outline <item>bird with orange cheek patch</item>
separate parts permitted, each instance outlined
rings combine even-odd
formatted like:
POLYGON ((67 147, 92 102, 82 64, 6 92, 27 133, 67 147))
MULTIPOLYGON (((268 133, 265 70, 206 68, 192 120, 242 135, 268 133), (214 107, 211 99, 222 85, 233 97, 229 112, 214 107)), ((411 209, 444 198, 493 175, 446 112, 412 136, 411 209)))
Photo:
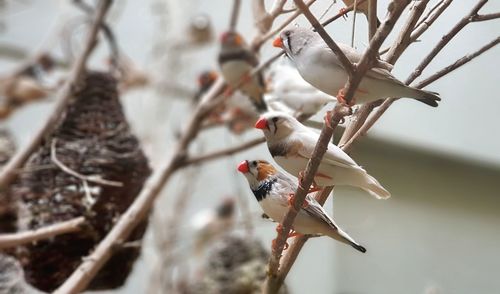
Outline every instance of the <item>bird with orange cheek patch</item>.
MULTIPOLYGON (((266 214, 275 221, 282 222, 285 215, 288 210, 290 197, 293 196, 297 188, 297 184, 292 178, 278 171, 268 162, 261 160, 255 160, 251 161, 245 160, 238 165, 238 171, 242 173, 246 178, 252 191, 260 205, 266 214)), ((348 234, 341 230, 331 217, 327 214, 323 207, 311 196, 307 195, 303 206, 298 213, 293 224, 293 228, 296 233, 291 234, 289 237, 295 236, 299 234, 314 235, 325 235, 343 243, 350 245, 360 252, 366 252, 366 249, 351 238, 348 234)), ((281 229, 279 224, 277 230, 281 229)))
MULTIPOLYGON (((299 177, 299 184, 301 181, 302 175, 318 141, 319 135, 306 127, 289 114, 278 112, 269 112, 260 117, 254 127, 263 130, 267 143, 268 148, 275 161, 288 172, 299 177)), ((330 143, 326 152, 321 161, 313 181, 314 185, 318 188, 335 185, 347 185, 361 188, 373 196, 379 199, 385 199, 390 197, 390 193, 374 178, 371 176, 362 168, 348 155, 344 151, 334 144, 330 143)))
MULTIPOLYGON (((250 97, 253 103, 259 112, 264 112, 268 109, 263 97, 265 90, 265 83, 261 73, 253 76, 250 76, 251 71, 259 64, 257 57, 250 49, 240 34, 233 31, 229 31, 222 34, 221 39, 221 47, 218 59, 219 64, 223 77, 230 87, 235 88, 241 83, 243 83, 240 88, 241 92, 250 97)), ((228 94, 232 94, 230 89, 228 94)))

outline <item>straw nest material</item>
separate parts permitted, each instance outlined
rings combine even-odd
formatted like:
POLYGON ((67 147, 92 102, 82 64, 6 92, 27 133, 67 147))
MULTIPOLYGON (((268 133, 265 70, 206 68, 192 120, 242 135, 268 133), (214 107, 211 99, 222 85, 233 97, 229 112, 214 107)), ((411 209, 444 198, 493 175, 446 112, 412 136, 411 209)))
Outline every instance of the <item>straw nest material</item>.
MULTIPOLYGON (((21 262, 28 282, 41 290, 51 291, 62 283, 110 230, 121 214, 128 208, 140 191, 150 172, 148 163, 135 136, 131 133, 119 101, 116 80, 104 73, 91 72, 85 75, 75 89, 75 93, 63 119, 52 134, 46 136, 42 144, 26 163, 20 176, 7 192, 9 197, 17 202, 17 230, 21 231, 34 229, 80 216, 86 216, 89 225, 79 232, 60 236, 16 249, 15 255, 21 262)), ((125 281, 140 250, 139 246, 127 246, 116 249, 114 255, 93 281, 88 289, 109 289, 121 286, 125 281)), ((129 241, 141 240, 146 226, 145 222, 132 233, 129 241)))

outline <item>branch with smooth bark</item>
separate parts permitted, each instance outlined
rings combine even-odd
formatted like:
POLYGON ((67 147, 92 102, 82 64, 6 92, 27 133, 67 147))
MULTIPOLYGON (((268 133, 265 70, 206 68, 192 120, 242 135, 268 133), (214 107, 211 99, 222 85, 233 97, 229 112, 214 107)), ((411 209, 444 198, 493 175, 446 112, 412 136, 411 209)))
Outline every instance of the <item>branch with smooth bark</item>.
POLYGON ((22 232, 18 232, 10 234, 0 234, 0 249, 10 248, 31 243, 37 241, 44 240, 61 235, 71 233, 79 232, 85 224, 86 222, 84 217, 79 217, 69 220, 57 223, 36 229, 22 232))
MULTIPOLYGON (((500 37, 497 38, 488 43, 475 52, 466 55, 440 70, 430 76, 421 82, 417 83, 416 88, 422 88, 443 77, 453 71, 459 68, 493 47, 500 43, 500 37)), ((360 137, 365 135, 368 131, 380 118, 395 100, 399 98, 391 98, 385 100, 377 111, 365 123, 356 133, 355 135, 346 142, 344 146, 349 149, 354 142, 360 137)))
POLYGON ((93 50, 97 40, 97 36, 102 24, 111 4, 112 0, 101 0, 96 10, 95 19, 91 27, 81 53, 75 62, 69 75, 66 81, 62 87, 58 92, 56 98, 56 104, 53 111, 42 125, 40 129, 32 136, 31 141, 20 150, 16 154, 1 171, 0 178, 0 190, 5 189, 15 178, 17 174, 16 171, 22 167, 28 158, 40 144, 43 139, 57 124, 69 101, 76 83, 79 81, 84 71, 86 62, 93 50))
MULTIPOLYGON (((408 85, 412 83, 416 78, 420 76, 423 71, 438 54, 467 24, 471 23, 473 18, 478 12, 489 0, 480 0, 465 17, 464 17, 446 34, 442 37, 438 43, 433 49, 423 60, 412 73, 405 82, 408 85)), ((366 133, 392 104, 395 101, 400 98, 387 98, 375 112, 352 137, 347 140, 345 144, 350 145, 358 138, 366 133)), ((418 83, 415 87, 419 87, 418 83)))
POLYGON ((187 166, 190 165, 196 165, 200 164, 223 157, 228 156, 247 150, 265 142, 266 142, 265 138, 257 138, 233 147, 231 147, 196 157, 190 157, 182 163, 187 166))

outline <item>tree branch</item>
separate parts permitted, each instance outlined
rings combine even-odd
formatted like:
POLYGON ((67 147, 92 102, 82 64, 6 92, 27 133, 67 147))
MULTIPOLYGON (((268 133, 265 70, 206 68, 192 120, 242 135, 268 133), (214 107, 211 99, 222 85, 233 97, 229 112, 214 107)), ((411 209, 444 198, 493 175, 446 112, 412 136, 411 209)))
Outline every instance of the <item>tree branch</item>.
POLYGON ((57 223, 36 229, 28 231, 12 233, 13 234, 0 234, 0 249, 10 248, 30 243, 37 241, 51 238, 60 235, 64 234, 77 232, 81 230, 86 221, 84 217, 77 217, 69 220, 57 223))
POLYGON ((373 38, 377 30, 377 0, 368 0, 368 14, 369 34, 369 39, 373 38))
POLYGON ((473 16, 471 21, 473 22, 477 22, 491 20, 500 18, 500 12, 496 13, 486 14, 481 15, 477 15, 473 16))
POLYGON ((385 60, 393 65, 396 61, 411 43, 411 34, 413 31, 417 22, 424 11, 429 1, 430 0, 421 0, 412 8, 412 12, 397 39, 393 44, 389 50, 389 57, 385 60))
POLYGON ((239 12, 241 4, 241 0, 233 0, 233 5, 230 19, 229 28, 230 31, 234 31, 236 29, 237 23, 239 16, 239 12))
POLYGON ((258 138, 241 144, 240 145, 217 151, 196 157, 190 157, 183 162, 183 165, 188 166, 188 165, 205 163, 207 161, 218 159, 218 158, 230 155, 249 149, 265 142, 265 138, 258 138))
POLYGON ((16 177, 16 171, 20 168, 39 145, 43 139, 57 124, 61 115, 64 111, 71 96, 74 88, 80 79, 84 70, 86 62, 96 44, 97 36, 98 32, 101 27, 106 14, 111 4, 112 0, 103 0, 99 2, 94 22, 91 27, 81 54, 73 66, 68 78, 56 96, 56 104, 53 111, 42 125, 40 129, 34 134, 30 142, 11 159, 1 172, 0 177, 0 190, 5 189, 16 177))

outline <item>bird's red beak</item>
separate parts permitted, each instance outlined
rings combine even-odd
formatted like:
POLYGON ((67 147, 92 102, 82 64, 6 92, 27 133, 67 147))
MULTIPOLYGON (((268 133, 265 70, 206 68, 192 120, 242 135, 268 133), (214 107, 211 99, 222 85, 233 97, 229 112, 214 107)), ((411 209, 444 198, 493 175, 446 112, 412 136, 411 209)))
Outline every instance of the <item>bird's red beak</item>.
POLYGON ((237 170, 242 173, 246 173, 249 172, 248 162, 249 161, 245 160, 243 161, 238 165, 237 170))
POLYGON ((283 42, 281 38, 282 37, 277 37, 273 42, 273 46, 279 48, 283 48, 283 42))
POLYGON ((267 120, 263 117, 262 117, 256 122, 254 127, 258 129, 264 129, 268 128, 267 120))

